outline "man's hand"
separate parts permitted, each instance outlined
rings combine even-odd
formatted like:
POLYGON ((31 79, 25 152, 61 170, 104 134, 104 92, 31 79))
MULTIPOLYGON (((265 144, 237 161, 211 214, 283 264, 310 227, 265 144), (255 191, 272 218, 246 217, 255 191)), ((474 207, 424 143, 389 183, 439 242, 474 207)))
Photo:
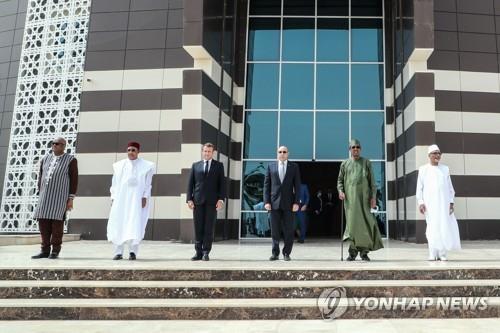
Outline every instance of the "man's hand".
POLYGON ((341 200, 345 200, 346 197, 344 192, 339 192, 339 199, 341 200))
POLYGON ((188 208, 192 210, 193 210, 195 206, 193 201, 191 200, 187 202, 188 208))
POLYGON ((299 205, 297 204, 293 204, 292 209, 293 212, 297 212, 299 209, 299 205))
POLYGON ((268 211, 269 211, 273 208, 272 207, 270 203, 266 203, 264 206, 264 208, 268 211))
POLYGON ((145 208, 147 203, 147 198, 144 198, 143 196, 142 201, 142 208, 145 208))
POLYGON ((454 203, 450 203, 449 211, 449 215, 452 215, 454 212, 454 203))
POLYGON ((425 214, 426 210, 425 204, 421 204, 420 206, 419 204, 419 210, 421 214, 425 214))
POLYGON ((373 210, 376 206, 376 199, 374 198, 373 197, 370 201, 370 206, 373 210))
POLYGON ((222 200, 218 200, 216 204, 216 209, 219 210, 223 207, 224 203, 224 201, 222 200))
POLYGON ((302 206, 300 210, 304 212, 307 210, 307 205, 303 205, 305 206, 302 206))
POLYGON ((69 198, 67 201, 66 211, 67 209, 67 211, 71 211, 73 208, 73 198, 69 198))

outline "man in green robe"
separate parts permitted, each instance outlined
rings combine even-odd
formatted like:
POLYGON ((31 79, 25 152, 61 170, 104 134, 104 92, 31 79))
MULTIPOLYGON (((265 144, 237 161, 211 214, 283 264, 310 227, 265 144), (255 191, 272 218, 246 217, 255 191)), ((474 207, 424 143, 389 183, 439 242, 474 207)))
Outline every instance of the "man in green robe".
POLYGON ((339 194, 339 199, 344 201, 346 221, 346 227, 343 237, 343 241, 348 240, 350 241, 348 261, 354 261, 359 252, 362 260, 369 261, 368 252, 383 248, 381 237, 374 215, 370 212, 371 208, 376 208, 376 197, 377 189, 375 185, 371 162, 367 159, 361 157, 361 145, 359 140, 353 139, 348 146, 351 153, 351 158, 342 162, 338 178, 337 187, 339 194))

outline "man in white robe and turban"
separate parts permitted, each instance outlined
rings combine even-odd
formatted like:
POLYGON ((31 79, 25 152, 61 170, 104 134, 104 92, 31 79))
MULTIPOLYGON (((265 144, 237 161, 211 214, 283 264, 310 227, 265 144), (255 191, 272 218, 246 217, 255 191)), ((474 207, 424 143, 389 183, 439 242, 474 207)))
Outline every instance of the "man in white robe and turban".
POLYGON ((113 164, 113 172, 112 185, 110 189, 112 202, 112 205, 107 227, 107 238, 115 245, 115 255, 113 260, 119 260, 123 258, 124 245, 128 243, 129 253, 129 260, 135 260, 137 255, 140 243, 144 237, 145 231, 149 216, 152 179, 155 169, 154 163, 150 162, 138 157, 140 149, 140 144, 136 142, 128 142, 127 153, 128 158, 121 160, 113 164))
POLYGON ((447 261, 447 251, 456 250, 461 249, 459 231, 457 221, 454 214, 454 200, 455 192, 452 184, 448 167, 440 163, 441 157, 441 151, 437 145, 431 145, 428 149, 429 163, 420 167, 418 175, 416 194, 420 212, 425 215, 427 227, 426 228, 426 236, 428 241, 429 251, 429 260, 433 261, 438 260, 447 261))

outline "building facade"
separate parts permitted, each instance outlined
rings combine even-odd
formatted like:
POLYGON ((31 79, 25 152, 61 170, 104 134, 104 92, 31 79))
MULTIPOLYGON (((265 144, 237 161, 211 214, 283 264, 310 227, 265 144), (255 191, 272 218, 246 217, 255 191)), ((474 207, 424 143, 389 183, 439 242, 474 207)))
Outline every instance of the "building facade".
POLYGON ((341 207, 336 194, 336 179, 341 161, 349 157, 347 145, 350 138, 361 139, 364 156, 372 160, 378 189, 376 218, 384 236, 414 242, 425 242, 425 221, 417 211, 415 192, 418 167, 427 162, 426 146, 436 142, 443 150, 443 163, 449 165, 456 192, 456 211, 462 239, 499 239, 500 201, 500 55, 500 0, 195 0, 0 0, 0 111, 3 115, 0 132, 0 178, 5 179, 2 196, 0 232, 24 232, 37 231, 30 215, 36 202, 36 166, 54 135, 69 138, 69 150, 78 156, 80 175, 78 196, 67 229, 88 239, 105 239, 113 161, 125 158, 126 142, 133 140, 142 143, 142 156, 158 165, 153 182, 151 217, 146 234, 147 240, 193 239, 192 214, 185 204, 187 179, 192 162, 200 159, 201 144, 212 141, 218 149, 217 158, 225 164, 228 191, 227 206, 217 214, 216 239, 249 239, 270 237, 267 215, 262 206, 262 190, 265 167, 275 158, 278 145, 287 145, 291 159, 299 163, 303 183, 307 184, 311 195, 309 229, 310 237, 339 237, 341 207))

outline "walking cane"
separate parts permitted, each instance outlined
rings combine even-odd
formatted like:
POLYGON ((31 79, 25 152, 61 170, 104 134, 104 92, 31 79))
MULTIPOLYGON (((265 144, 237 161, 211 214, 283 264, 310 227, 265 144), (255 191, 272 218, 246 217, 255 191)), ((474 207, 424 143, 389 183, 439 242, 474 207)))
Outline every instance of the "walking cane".
POLYGON ((343 261, 343 256, 344 258, 343 251, 343 233, 344 215, 344 200, 340 200, 342 201, 341 214, 341 222, 340 233, 340 237, 341 255, 341 261, 343 261))

